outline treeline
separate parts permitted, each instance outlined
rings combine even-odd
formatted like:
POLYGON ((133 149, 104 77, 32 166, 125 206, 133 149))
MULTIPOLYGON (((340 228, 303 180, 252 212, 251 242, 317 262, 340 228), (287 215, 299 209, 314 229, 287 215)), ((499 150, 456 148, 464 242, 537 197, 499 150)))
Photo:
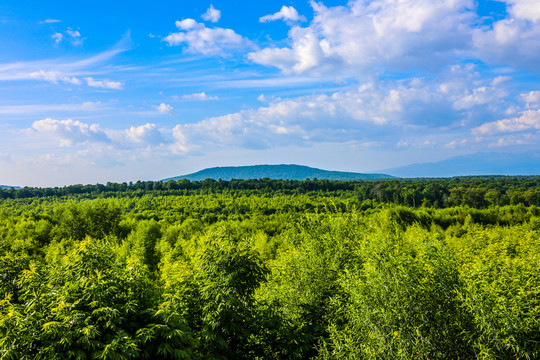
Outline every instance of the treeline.
POLYGON ((88 199, 77 196, 0 200, 0 359, 438 359, 540 359, 540 207, 520 204, 476 209, 467 207, 415 208, 364 200, 359 209, 354 187, 350 192, 321 192, 296 195, 213 192, 206 195, 161 195, 151 192, 141 196, 88 199))
POLYGON ((474 208, 486 208, 490 206, 501 206, 522 204, 526 206, 540 206, 540 176, 514 177, 461 177, 438 179, 411 179, 368 181, 350 181, 308 180, 303 181, 263 179, 255 180, 235 180, 227 181, 207 179, 203 181, 193 181, 185 180, 162 182, 113 183, 90 185, 74 185, 58 188, 29 188, 0 190, 0 199, 20 199, 42 197, 54 197, 79 196, 88 198, 125 196, 130 197, 141 197, 148 194, 159 195, 190 195, 220 193, 232 195, 262 195, 273 196, 277 194, 287 195, 320 194, 354 198, 359 205, 366 200, 415 207, 425 207, 444 208, 458 206, 468 206, 474 208))

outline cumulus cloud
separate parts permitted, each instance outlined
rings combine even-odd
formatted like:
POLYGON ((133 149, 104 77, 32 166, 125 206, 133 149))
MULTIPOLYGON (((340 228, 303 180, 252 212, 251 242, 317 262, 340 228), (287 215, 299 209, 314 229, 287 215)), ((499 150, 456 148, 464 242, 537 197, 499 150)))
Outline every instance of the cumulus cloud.
POLYGON ((413 95, 404 89, 375 89, 373 84, 366 84, 353 91, 307 96, 284 100, 278 99, 268 105, 255 109, 246 110, 218 117, 213 117, 194 123, 179 125, 174 128, 173 134, 177 141, 171 148, 178 153, 193 152, 207 145, 230 146, 237 146, 254 149, 259 149, 292 144, 306 144, 312 142, 359 141, 363 142, 370 141, 370 135, 387 132, 392 127, 399 126, 403 104, 408 102, 413 95))
POLYGON ((499 133, 510 133, 531 130, 540 130, 540 110, 528 110, 521 113, 521 116, 518 117, 491 122, 486 123, 472 130, 475 135, 491 135, 499 133))
POLYGON ((129 129, 125 130, 125 134, 130 141, 135 143, 148 145, 151 146, 156 146, 162 144, 166 142, 161 133, 157 128, 155 124, 146 123, 148 124, 136 127, 130 127, 129 129))
POLYGON ((483 86, 478 88, 473 89, 470 93, 463 95, 456 99, 453 105, 455 109, 459 110, 468 109, 474 106, 483 105, 494 101, 500 99, 505 98, 507 95, 506 91, 490 87, 483 86))
POLYGON ((313 20, 307 28, 295 26, 289 32, 290 47, 270 47, 248 54, 249 58, 256 63, 277 67, 286 73, 300 73, 308 71, 343 70, 364 71, 368 68, 391 68, 400 69, 421 66, 433 66, 438 63, 445 63, 458 52, 470 48, 471 40, 470 25, 474 23, 475 14, 465 10, 474 6, 473 0, 406 0, 402 1, 380 0, 371 1, 351 0, 347 6, 329 7, 313 1, 311 3, 315 13, 313 20))
POLYGON ((187 94, 182 96, 183 99, 192 100, 206 101, 209 100, 218 100, 218 97, 216 96, 210 96, 205 93, 206 92, 200 92, 202 93, 187 94))
POLYGON ((507 0, 506 3, 510 5, 509 12, 513 17, 519 19, 523 19, 532 21, 536 21, 540 20, 540 8, 537 0, 507 0))
POLYGON ((530 92, 525 94, 521 94, 520 97, 525 101, 526 105, 528 108, 535 107, 540 107, 540 91, 532 91, 530 92))
POLYGON ((508 17, 495 22, 490 26, 479 28, 472 30, 473 36, 473 41, 476 55, 488 63, 495 64, 502 64, 528 68, 534 71, 538 71, 538 64, 540 60, 540 8, 537 1, 533 0, 507 0, 508 8, 508 17))
POLYGON ((315 69, 319 71, 330 65, 336 64, 340 61, 339 57, 333 55, 325 52, 322 47, 318 36, 312 29, 306 28, 294 27, 289 33, 292 43, 291 48, 266 48, 259 51, 248 54, 248 58, 254 62, 263 65, 276 67, 280 69, 285 73, 301 73, 311 69, 315 69))
POLYGON ((217 23, 221 17, 221 11, 214 8, 212 4, 211 4, 209 9, 201 16, 204 20, 214 22, 212 23, 217 23))
POLYGON ((75 121, 71 119, 61 120, 47 118, 42 120, 36 121, 32 124, 32 129, 35 133, 44 134, 59 142, 59 146, 64 147, 72 147, 77 145, 84 148, 90 146, 106 146, 110 149, 122 150, 136 148, 158 147, 168 142, 155 124, 148 123, 138 126, 132 126, 124 130, 102 129, 99 124, 90 124, 79 121, 75 121))
POLYGON ((165 103, 161 103, 160 105, 156 107, 156 110, 161 113, 165 114, 169 114, 173 112, 173 108, 172 106, 165 103))
POLYGON ((206 55, 213 55, 226 56, 231 51, 236 51, 254 47, 253 43, 230 29, 218 28, 208 28, 203 24, 197 22, 193 19, 188 18, 181 21, 176 21, 176 25, 180 32, 172 33, 165 37, 163 41, 167 42, 169 46, 174 46, 185 45, 185 51, 192 53, 198 53, 206 55))
POLYGON ((85 78, 87 85, 91 87, 95 87, 107 89, 112 89, 119 90, 123 89, 123 83, 114 81, 106 80, 96 80, 91 77, 86 77, 88 78, 85 78))
POLYGON ((110 140, 106 134, 100 128, 98 124, 88 124, 70 119, 64 120, 58 120, 47 118, 42 120, 36 121, 32 124, 32 127, 36 132, 49 134, 57 138, 60 142, 60 146, 67 147, 82 143, 93 142, 109 142, 110 140))
MULTIPOLYGON (((352 90, 284 99, 261 96, 262 106, 196 122, 179 125, 172 131, 176 141, 171 150, 177 153, 196 153, 212 147, 237 147, 253 149, 260 149, 291 145, 303 145, 350 141, 360 144, 376 140, 389 146, 395 146, 402 141, 400 146, 411 148, 439 147, 449 149, 459 146, 473 146, 472 137, 481 133, 471 134, 471 128, 479 128, 494 118, 504 118, 509 105, 506 92, 512 85, 509 79, 500 77, 481 79, 472 67, 453 67, 438 78, 377 81, 367 82, 352 90), (461 140, 453 142, 457 137, 461 140)), ((524 118, 518 122, 528 123, 524 118)))
POLYGON ((304 22, 308 20, 303 16, 299 15, 297 11, 294 7, 290 6, 282 6, 282 8, 277 12, 273 14, 263 16, 258 20, 261 22, 266 22, 278 20, 282 20, 288 22, 297 22, 301 21, 304 22))

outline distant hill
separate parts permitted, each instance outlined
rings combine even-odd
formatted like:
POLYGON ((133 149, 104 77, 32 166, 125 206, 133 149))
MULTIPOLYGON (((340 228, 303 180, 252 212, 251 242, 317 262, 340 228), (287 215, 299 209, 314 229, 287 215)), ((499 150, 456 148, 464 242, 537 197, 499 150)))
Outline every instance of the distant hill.
POLYGON ((316 179, 339 180, 353 180, 372 179, 391 178, 393 177, 385 174, 371 174, 348 172, 329 171, 305 166, 295 165, 253 165, 255 166, 219 167, 208 168, 191 174, 164 179, 163 181, 186 179, 193 181, 201 181, 209 178, 217 180, 246 179, 259 179, 264 178, 294 180, 316 179))
POLYGON ((3 190, 14 188, 15 189, 20 189, 20 187, 16 186, 10 186, 4 185, 0 185, 0 189, 4 189, 3 190))
POLYGON ((478 153, 454 157, 442 161, 429 163, 419 163, 401 167, 381 170, 383 172, 399 177, 444 177, 463 176, 486 175, 540 175, 540 154, 532 152, 526 153, 497 153, 478 153))

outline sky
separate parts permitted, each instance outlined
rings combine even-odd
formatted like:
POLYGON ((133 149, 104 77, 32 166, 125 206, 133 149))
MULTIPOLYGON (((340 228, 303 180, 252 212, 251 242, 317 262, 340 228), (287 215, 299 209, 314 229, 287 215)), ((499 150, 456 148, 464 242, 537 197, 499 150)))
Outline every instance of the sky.
POLYGON ((536 153, 540 148, 540 1, 536 0, 430 0, 224 1, 54 1, 21 0, 0 2, 0 184, 24 186, 56 186, 159 179, 190 173, 207 167, 264 164, 300 164, 331 170, 367 172, 481 152, 514 153, 536 153))

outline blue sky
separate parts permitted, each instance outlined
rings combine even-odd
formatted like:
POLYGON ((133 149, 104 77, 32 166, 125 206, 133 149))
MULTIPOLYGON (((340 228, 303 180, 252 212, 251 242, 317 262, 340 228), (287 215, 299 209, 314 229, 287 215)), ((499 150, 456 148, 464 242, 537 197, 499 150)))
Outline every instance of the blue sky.
POLYGON ((540 150, 540 5, 537 0, 482 1, 448 0, 267 1, 263 2, 241 1, 94 1, 90 2, 21 0, 0 3, 0 184, 39 186, 153 180, 192 172, 211 166, 294 163, 334 170, 365 172, 479 152, 522 153, 540 150))

